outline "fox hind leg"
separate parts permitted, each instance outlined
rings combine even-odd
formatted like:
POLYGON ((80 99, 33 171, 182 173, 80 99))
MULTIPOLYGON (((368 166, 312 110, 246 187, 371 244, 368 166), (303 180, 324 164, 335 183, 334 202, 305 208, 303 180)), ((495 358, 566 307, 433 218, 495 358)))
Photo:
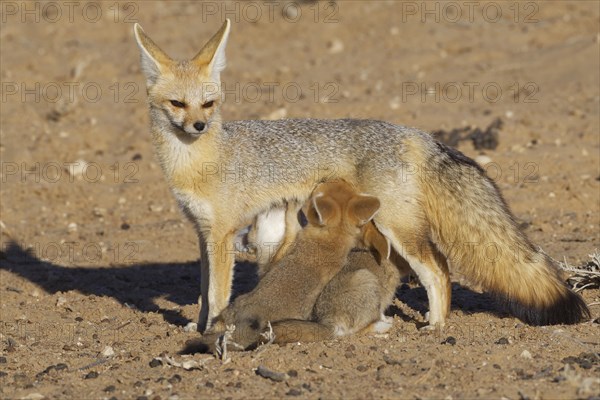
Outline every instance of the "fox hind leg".
POLYGON ((446 259, 437 249, 433 243, 426 238, 426 235, 418 235, 413 232, 397 229, 393 229, 389 237, 395 250, 406 260, 417 275, 421 283, 425 288, 427 293, 430 311, 428 321, 430 326, 425 329, 434 329, 438 327, 442 328, 450 311, 451 289, 448 266, 446 259), (415 240, 415 238, 423 238, 415 240))

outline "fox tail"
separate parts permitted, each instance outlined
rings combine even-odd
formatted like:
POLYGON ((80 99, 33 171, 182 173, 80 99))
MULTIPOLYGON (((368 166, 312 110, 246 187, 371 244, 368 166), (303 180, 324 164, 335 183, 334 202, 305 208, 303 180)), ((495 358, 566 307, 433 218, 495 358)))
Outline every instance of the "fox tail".
POLYGON ((424 204, 430 227, 432 240, 456 270, 503 302, 512 314, 530 325, 574 324, 590 317, 589 309, 581 297, 570 289, 561 277, 555 262, 542 252, 537 250, 518 227, 513 216, 495 184, 475 162, 458 151, 436 142, 439 149, 430 155, 429 165, 436 172, 428 176, 433 178, 423 180, 425 192, 424 204))

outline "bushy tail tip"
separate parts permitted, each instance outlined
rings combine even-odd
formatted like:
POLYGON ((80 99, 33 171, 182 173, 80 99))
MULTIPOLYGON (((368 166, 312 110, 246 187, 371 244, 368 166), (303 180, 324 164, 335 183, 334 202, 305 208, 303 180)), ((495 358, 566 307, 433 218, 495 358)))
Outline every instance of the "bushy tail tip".
POLYGON ((556 299, 548 305, 542 306, 533 306, 522 303, 513 299, 507 299, 503 296, 499 296, 502 303, 504 303, 511 314, 528 324, 538 326, 564 324, 575 324, 590 318, 591 314, 585 302, 581 296, 574 292, 565 285, 564 289, 556 299))

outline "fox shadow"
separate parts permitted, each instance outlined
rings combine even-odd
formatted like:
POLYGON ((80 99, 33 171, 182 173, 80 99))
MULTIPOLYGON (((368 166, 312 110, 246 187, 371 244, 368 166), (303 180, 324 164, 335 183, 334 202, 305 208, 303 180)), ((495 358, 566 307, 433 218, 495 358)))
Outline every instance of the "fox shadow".
MULTIPOLYGON (((155 263, 135 264, 115 267, 110 265, 89 267, 65 266, 43 260, 14 242, 10 242, 0 253, 0 269, 17 275, 37 285, 50 295, 60 292, 76 291, 82 294, 113 298, 123 305, 144 312, 152 312, 161 314, 166 322, 177 325, 185 325, 191 321, 178 310, 166 309, 158 305, 156 300, 165 299, 181 306, 197 304, 200 293, 200 260, 181 263, 155 263)), ((489 296, 474 292, 464 286, 453 284, 452 309, 460 309, 465 312, 489 312, 504 316, 489 296)), ((235 264, 232 298, 252 290, 258 282, 257 269, 255 264, 247 262, 240 262, 235 264)), ((412 287, 405 283, 400 285, 396 293, 397 298, 411 308, 422 314, 428 311, 427 293, 423 287, 412 287)), ((393 306, 388 309, 387 315, 397 316, 405 322, 423 325, 421 322, 403 313, 399 308, 393 306)))
MULTIPOLYGON (((14 242, 10 242, 2 251, 0 258, 0 270, 5 270, 26 279, 42 288, 46 292, 50 294, 61 292, 76 291, 85 295, 108 296, 129 307, 145 312, 160 313, 167 322, 177 325, 184 325, 191 321, 176 310, 162 308, 156 303, 156 299, 166 299, 180 306, 197 304, 200 293, 200 260, 181 263, 149 263, 120 266, 87 266, 83 267, 59 265, 43 260, 14 242)), ((249 263, 237 263, 234 272, 233 297, 252 290, 258 281, 256 265, 249 263)))

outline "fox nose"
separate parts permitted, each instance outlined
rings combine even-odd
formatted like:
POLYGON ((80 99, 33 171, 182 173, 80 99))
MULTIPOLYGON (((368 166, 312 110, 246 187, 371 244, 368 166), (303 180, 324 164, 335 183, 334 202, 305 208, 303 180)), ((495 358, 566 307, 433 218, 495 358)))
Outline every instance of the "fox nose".
POLYGON ((198 121, 199 122, 195 122, 193 125, 196 130, 200 132, 204 129, 206 124, 204 122, 198 121))

